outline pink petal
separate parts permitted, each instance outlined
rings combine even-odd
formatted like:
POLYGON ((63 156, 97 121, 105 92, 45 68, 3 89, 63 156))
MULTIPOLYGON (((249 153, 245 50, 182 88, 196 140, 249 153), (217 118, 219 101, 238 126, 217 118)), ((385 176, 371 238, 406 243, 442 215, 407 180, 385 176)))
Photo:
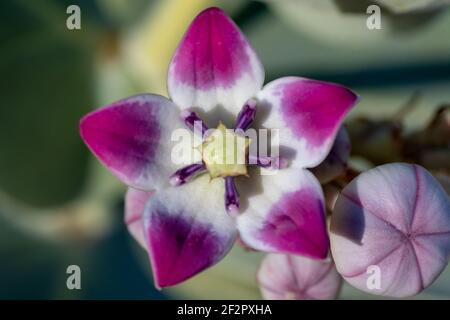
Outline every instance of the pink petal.
POLYGON ((438 276, 448 262, 450 254, 450 199, 436 180, 424 169, 418 165, 404 164, 388 164, 373 169, 360 175, 343 190, 335 206, 331 223, 331 245, 338 272, 352 285, 369 293, 400 297, 415 295, 430 285, 438 276), (381 278, 380 288, 369 288, 367 282, 372 274, 367 268, 372 265, 379 267, 381 278))
POLYGON ((269 254, 264 259, 258 272, 257 276, 260 289, 264 298, 270 300, 320 300, 335 299, 340 291, 342 280, 337 272, 334 264, 331 259, 321 260, 315 260, 299 256, 276 254, 269 254))
POLYGON ((144 215, 144 228, 156 285, 158 287, 163 287, 175 285, 193 276, 216 263, 224 257, 231 248, 236 239, 237 232, 234 221, 225 211, 223 199, 224 193, 224 185, 222 179, 210 180, 209 176, 204 175, 184 185, 157 191, 147 203, 144 215))
POLYGON ((170 174, 177 170, 170 158, 172 146, 170 136, 173 130, 178 126, 182 126, 178 116, 178 111, 176 106, 164 97, 153 95, 139 95, 122 100, 95 111, 83 117, 80 123, 80 134, 86 144, 103 165, 125 183, 130 186, 148 191, 168 184, 170 174))
POLYGON ((137 190, 138 189, 128 188, 125 198, 125 216, 124 220, 130 233, 141 246, 146 249, 144 234, 144 229, 142 221, 142 214, 143 214, 146 202, 148 201, 153 192, 149 192, 137 190))
POLYGON ((173 101, 182 108, 199 107, 207 111, 219 106, 223 107, 236 114, 247 100, 256 94, 261 88, 264 81, 264 70, 256 54, 241 32, 231 19, 219 8, 209 8, 199 14, 191 24, 175 53, 169 68, 168 81, 168 90, 173 101))
MULTIPOLYGON (((320 185, 316 179, 309 171, 301 169, 285 169, 277 172, 272 176, 261 176, 261 189, 260 193, 249 198, 248 207, 240 206, 245 210, 238 218, 238 227, 241 237, 245 244, 257 250, 272 252, 287 253, 303 255, 321 260, 327 256, 329 247, 329 240, 327 234, 325 220, 324 198, 320 185)), ((246 191, 248 187, 238 185, 238 190, 246 191)))
MULTIPOLYGON (((329 153, 339 129, 346 115, 357 102, 357 97, 355 93, 340 85, 302 78, 294 77, 286 77, 274 81, 266 85, 258 96, 259 102, 259 112, 264 114, 259 116, 265 119, 262 124, 265 128, 279 129, 279 135, 280 155, 285 156, 289 153, 293 154, 292 159, 292 164, 297 167, 314 167, 321 163, 329 153), (290 151, 283 155, 283 149, 290 151)), ((278 144, 278 140, 271 143, 278 144)))
POLYGON ((350 153, 351 145, 349 136, 346 129, 343 126, 339 131, 337 135, 331 150, 325 159, 318 166, 311 169, 313 173, 322 184, 326 184, 336 178, 344 172, 347 167, 347 163, 350 153))

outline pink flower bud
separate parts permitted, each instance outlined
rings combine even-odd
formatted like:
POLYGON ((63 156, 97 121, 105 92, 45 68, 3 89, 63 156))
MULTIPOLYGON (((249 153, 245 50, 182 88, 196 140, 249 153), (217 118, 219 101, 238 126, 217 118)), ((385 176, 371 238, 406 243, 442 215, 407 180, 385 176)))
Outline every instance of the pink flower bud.
POLYGON ((315 300, 332 299, 336 298, 340 290, 341 284, 341 278, 337 272, 333 262, 330 258, 323 260, 316 260, 300 256, 277 254, 270 254, 265 257, 262 263, 257 276, 261 292, 264 298, 270 300, 315 300))
POLYGON ((398 163, 379 166, 360 175, 344 188, 335 205, 331 220, 331 248, 338 272, 352 285, 361 290, 374 294, 398 297, 415 295, 430 285, 439 275, 447 265, 450 253, 450 199, 442 187, 430 173, 420 166, 416 165, 398 163))

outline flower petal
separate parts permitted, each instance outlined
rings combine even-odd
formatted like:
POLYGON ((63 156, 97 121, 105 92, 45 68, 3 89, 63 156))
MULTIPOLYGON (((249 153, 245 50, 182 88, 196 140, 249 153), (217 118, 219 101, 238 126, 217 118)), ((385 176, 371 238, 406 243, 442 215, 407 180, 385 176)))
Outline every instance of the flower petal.
POLYGON ((294 77, 286 77, 274 81, 266 85, 258 96, 259 101, 258 108, 263 126, 270 129, 279 129, 278 142, 273 141, 272 145, 280 144, 280 154, 285 157, 291 154, 293 165, 297 167, 314 167, 321 163, 330 151, 338 131, 346 115, 358 100, 355 93, 340 85, 302 78, 294 77))
POLYGON ((298 256, 278 254, 269 254, 264 259, 258 272, 257 277, 261 292, 264 298, 270 300, 318 300, 335 299, 339 293, 342 281, 331 258, 323 260, 316 260, 298 256))
POLYGON ((234 23, 220 8, 209 8, 199 14, 191 24, 175 53, 169 68, 168 81, 168 90, 173 101, 182 108, 199 107, 207 111, 219 106, 224 107, 236 115, 246 101, 257 93, 262 87, 264 80, 264 70, 257 56, 243 34, 234 23))
POLYGON ((407 164, 388 164, 376 168, 362 174, 345 187, 337 201, 333 212, 331 224, 331 247, 338 271, 350 284, 366 292, 398 297, 403 297, 417 294, 432 283, 448 263, 450 252, 450 199, 436 180, 423 167, 407 164), (369 286, 370 276, 376 274, 369 270, 372 265, 378 268, 380 277, 380 287, 369 286))
MULTIPOLYGON (((297 254, 322 259, 328 255, 329 241, 326 230, 323 194, 320 185, 316 179, 309 171, 301 169, 286 169, 278 171, 272 176, 261 176, 262 193, 250 197, 247 206, 241 203, 241 209, 246 209, 237 219, 241 238, 248 246, 261 251, 297 254)), ((244 185, 238 185, 238 189, 244 192, 250 188, 244 185)), ((241 196, 242 200, 249 198, 245 195, 241 196)))
POLYGON ((209 176, 203 175, 186 184, 158 191, 150 198, 145 209, 144 218, 144 228, 156 285, 160 287, 175 285, 193 276, 222 259, 231 248, 236 238, 237 231, 233 220, 226 212, 224 206, 224 184, 222 179, 214 179, 209 182, 209 176))
POLYGON ((139 95, 122 100, 95 111, 83 117, 80 123, 80 132, 83 140, 98 159, 113 173, 126 184, 135 188, 149 191, 169 184, 169 176, 177 169, 171 158, 171 148, 174 146, 170 136, 177 127, 184 127, 179 118, 179 112, 176 106, 166 98, 155 95, 139 95))
POLYGON ((148 201, 153 192, 141 191, 130 187, 127 191, 125 198, 125 215, 124 219, 127 226, 129 232, 142 247, 146 249, 146 245, 144 235, 144 230, 142 218, 146 202, 148 201))

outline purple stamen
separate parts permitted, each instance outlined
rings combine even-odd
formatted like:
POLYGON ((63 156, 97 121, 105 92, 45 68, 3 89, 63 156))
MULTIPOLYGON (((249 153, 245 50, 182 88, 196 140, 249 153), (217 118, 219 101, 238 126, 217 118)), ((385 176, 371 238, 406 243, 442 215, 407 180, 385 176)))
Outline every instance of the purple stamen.
POLYGON ((263 156, 249 155, 248 158, 248 164, 252 165, 256 165, 264 168, 279 169, 283 169, 287 167, 288 167, 289 162, 287 159, 279 157, 267 157, 263 156))
POLYGON ((179 186, 184 184, 190 180, 196 175, 201 172, 206 170, 206 168, 203 162, 202 163, 198 163, 187 166, 182 168, 178 170, 173 174, 171 175, 170 180, 170 184, 173 186, 179 186))
POLYGON ((256 115, 256 100, 252 99, 251 99, 247 101, 247 102, 242 108, 237 118, 235 128, 237 130, 242 130, 244 131, 248 129, 254 120, 256 115))
POLYGON ((227 211, 230 215, 234 217, 238 215, 239 213, 239 195, 236 186, 235 187, 234 177, 225 177, 225 206, 227 211))
POLYGON ((184 122, 188 128, 195 132, 199 132, 199 134, 201 130, 202 137, 203 137, 208 129, 208 128, 202 119, 194 112, 189 110, 186 110, 181 113, 181 116, 184 122))

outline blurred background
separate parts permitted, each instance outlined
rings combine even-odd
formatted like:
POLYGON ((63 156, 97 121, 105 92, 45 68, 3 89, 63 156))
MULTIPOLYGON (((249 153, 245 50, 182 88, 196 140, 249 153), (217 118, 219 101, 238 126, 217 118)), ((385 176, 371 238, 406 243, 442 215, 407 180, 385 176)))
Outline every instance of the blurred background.
MULTIPOLYGON (((450 103, 450 13, 447 0, 341 0, 283 0, 261 1, 237 0, 2 0, 0 7, 0 299, 122 299, 219 298, 226 299, 261 298, 256 284, 255 273, 262 255, 235 248, 221 263, 182 285, 162 291, 154 290, 147 255, 129 235, 123 222, 123 199, 125 188, 94 159, 83 144, 78 133, 78 123, 81 116, 93 109, 129 95, 146 92, 166 94, 166 69, 171 56, 185 29, 198 12, 209 6, 219 6, 230 14, 252 43, 266 68, 266 82, 285 75, 295 75, 342 83, 360 94, 361 100, 348 119, 353 145, 355 166, 365 167, 405 158, 404 147, 399 147, 399 139, 411 140, 408 157, 424 165, 449 185, 450 137, 440 135, 440 145, 431 154, 414 139, 437 117, 437 110, 447 110, 450 103), (368 30, 366 8, 375 2, 382 7, 381 30, 368 30), (66 268, 73 264, 81 266, 82 290, 68 290, 66 268), (77 4, 81 10, 81 30, 67 30, 67 6, 77 4)), ((448 268, 433 285, 415 298, 450 299, 450 269, 448 268)), ((380 298, 362 293, 345 284, 340 298, 380 298)))

